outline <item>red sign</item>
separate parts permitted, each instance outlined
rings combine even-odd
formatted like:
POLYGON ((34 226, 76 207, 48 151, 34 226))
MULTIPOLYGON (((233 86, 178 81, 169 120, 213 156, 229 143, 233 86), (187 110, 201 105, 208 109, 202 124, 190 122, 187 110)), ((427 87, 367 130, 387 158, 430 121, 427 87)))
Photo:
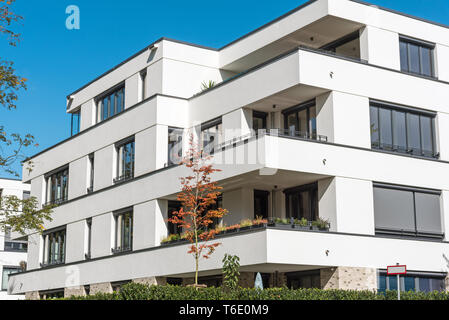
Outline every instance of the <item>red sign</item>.
POLYGON ((406 265, 396 265, 394 266, 388 266, 387 269, 387 275, 399 275, 406 274, 407 272, 407 270, 406 265))

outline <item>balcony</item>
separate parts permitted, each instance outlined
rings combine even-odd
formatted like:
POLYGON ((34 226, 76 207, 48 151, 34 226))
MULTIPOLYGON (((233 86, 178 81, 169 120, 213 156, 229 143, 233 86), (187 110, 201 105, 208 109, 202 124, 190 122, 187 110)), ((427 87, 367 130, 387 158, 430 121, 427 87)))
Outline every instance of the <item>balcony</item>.
POLYGON ((125 182, 134 178, 134 172, 129 172, 119 176, 113 180, 114 184, 117 184, 125 182))
POLYGON ((45 206, 58 206, 67 202, 68 202, 68 197, 66 196, 61 198, 60 198, 48 201, 48 202, 43 205, 45 206))

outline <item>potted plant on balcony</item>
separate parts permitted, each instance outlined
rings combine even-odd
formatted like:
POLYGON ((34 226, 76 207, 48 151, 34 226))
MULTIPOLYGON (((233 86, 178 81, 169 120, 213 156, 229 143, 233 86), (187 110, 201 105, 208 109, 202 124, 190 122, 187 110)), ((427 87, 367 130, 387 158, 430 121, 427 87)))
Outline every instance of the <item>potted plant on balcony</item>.
POLYGON ((251 229, 251 228, 253 224, 253 222, 249 219, 244 219, 246 220, 242 220, 240 224, 240 231, 242 231, 246 230, 251 229))
POLYGON ((304 230, 310 230, 310 225, 309 221, 305 218, 304 217, 300 219, 295 219, 294 221, 295 229, 304 230))
POLYGON ((319 218, 318 219, 312 222, 312 224, 313 230, 326 231, 328 231, 330 227, 330 225, 329 221, 319 218))

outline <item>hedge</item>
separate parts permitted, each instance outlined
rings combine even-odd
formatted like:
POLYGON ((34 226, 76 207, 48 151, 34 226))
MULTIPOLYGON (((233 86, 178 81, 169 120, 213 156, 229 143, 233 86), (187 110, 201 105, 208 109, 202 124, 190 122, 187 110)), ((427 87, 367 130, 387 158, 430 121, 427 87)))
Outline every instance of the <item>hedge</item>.
MULTIPOLYGON (((255 289, 239 288, 231 292, 224 290, 220 287, 213 287, 201 289, 168 285, 166 286, 149 286, 142 284, 130 283, 125 285, 117 292, 109 294, 98 294, 85 296, 66 298, 66 300, 397 300, 397 291, 388 291, 384 293, 377 293, 373 291, 329 290, 313 289, 301 289, 293 290, 286 288, 273 288, 261 290, 255 289)), ((416 292, 401 292, 401 300, 449 300, 449 293, 435 291, 430 293, 416 292)))

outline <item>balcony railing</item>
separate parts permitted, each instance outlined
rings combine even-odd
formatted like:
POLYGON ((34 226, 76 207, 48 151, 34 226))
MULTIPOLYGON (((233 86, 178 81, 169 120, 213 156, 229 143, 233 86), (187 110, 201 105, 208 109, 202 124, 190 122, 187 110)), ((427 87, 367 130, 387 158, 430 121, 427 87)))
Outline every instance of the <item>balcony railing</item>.
POLYGON ((328 137, 323 135, 319 135, 319 134, 300 131, 298 131, 287 129, 270 129, 266 131, 269 135, 276 136, 276 135, 286 137, 294 137, 307 140, 311 140, 323 142, 328 142, 328 137))
POLYGON ((68 201, 68 197, 67 196, 57 199, 51 200, 44 204, 44 206, 60 205, 68 201))
POLYGON ((422 157, 438 159, 441 155, 437 152, 415 148, 406 148, 402 146, 393 145, 389 144, 378 143, 374 142, 376 143, 372 143, 372 148, 375 149, 382 150, 399 153, 406 154, 414 156, 418 156, 422 157))
POLYGON ((130 172, 132 173, 127 173, 116 178, 114 178, 114 184, 121 183, 130 180, 134 178, 134 172, 130 172))
POLYGON ((111 248, 111 252, 114 254, 116 254, 126 252, 132 251, 132 247, 130 246, 122 247, 118 246, 120 247, 111 248))

